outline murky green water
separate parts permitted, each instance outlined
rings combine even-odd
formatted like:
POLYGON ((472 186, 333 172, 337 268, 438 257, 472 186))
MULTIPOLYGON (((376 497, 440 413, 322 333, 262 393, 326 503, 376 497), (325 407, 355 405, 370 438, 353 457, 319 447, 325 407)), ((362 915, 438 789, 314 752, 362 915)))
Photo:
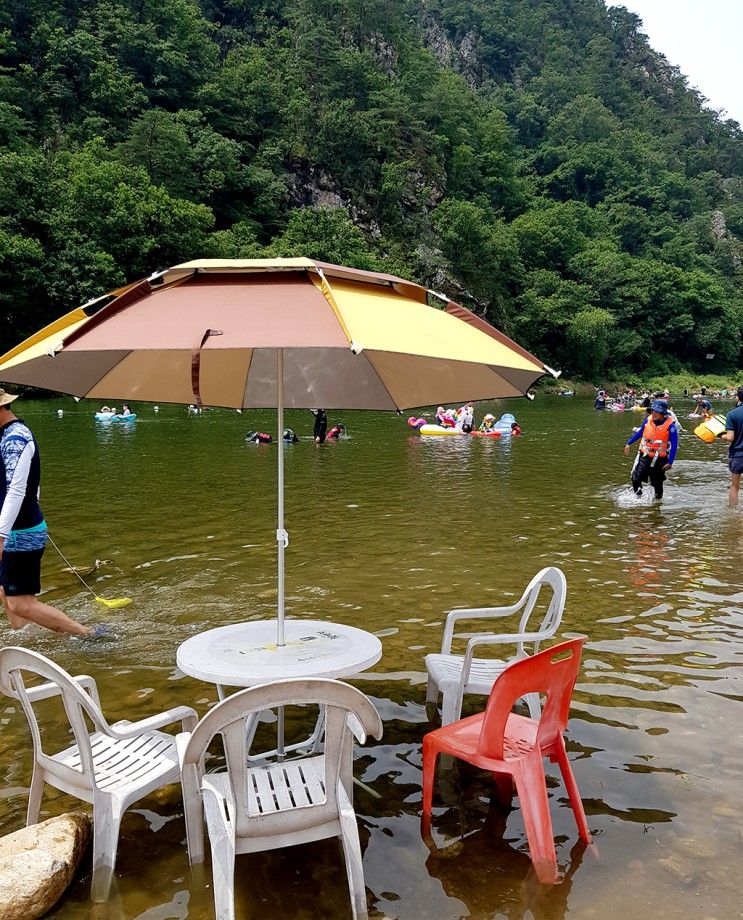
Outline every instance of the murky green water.
MULTIPOLYGON (((287 449, 287 606, 294 616, 335 620, 373 630, 383 638, 384 658, 355 683, 373 697, 384 719, 385 737, 357 751, 356 775, 382 795, 378 801, 359 789, 356 799, 371 912, 391 919, 597 916, 728 917, 741 915, 738 875, 743 858, 743 797, 741 793, 743 686, 743 516, 727 512, 724 448, 704 445, 687 432, 662 506, 638 504, 627 492, 629 466, 620 449, 637 416, 594 413, 587 400, 543 397, 496 407, 517 412, 525 436, 513 441, 419 439, 398 416, 345 412, 351 440, 318 448, 308 440, 287 449), (533 881, 518 807, 506 817, 489 807, 488 778, 467 770, 439 775, 432 850, 419 837, 421 739, 426 730, 424 654, 439 648, 445 611, 455 606, 482 606, 514 597, 538 568, 553 562, 564 568, 570 588, 562 632, 589 635, 569 728, 569 748, 596 845, 583 851, 556 771, 549 766, 551 804, 563 884, 544 890, 533 881)), ((244 619, 271 617, 275 598, 276 448, 243 444, 248 428, 273 429, 272 414, 212 412, 191 418, 180 407, 142 408, 134 426, 96 426, 92 406, 68 401, 23 406, 43 448, 43 507, 59 547, 79 566, 105 559, 92 581, 103 596, 131 596, 136 602, 121 611, 104 611, 87 598, 50 547, 45 560, 45 598, 81 619, 104 618, 115 625, 118 641, 95 646, 2 628, 1 639, 39 649, 73 672, 96 675, 109 718, 137 717, 184 702, 203 712, 216 695, 213 687, 182 676, 174 666, 177 646, 196 631, 244 619)), ((193 877, 188 869, 179 789, 147 799, 123 818, 115 898, 101 909, 90 906, 86 874, 54 915, 61 920, 95 917, 154 919, 211 917, 211 879, 193 877)), ((238 917, 350 917, 342 858, 335 840, 238 860, 238 917)), ((25 719, 9 705, 2 716, 0 832, 23 824, 31 752, 25 719)), ((311 434, 312 415, 290 412, 286 421, 302 436, 311 434)), ((44 809, 54 815, 73 803, 50 789, 44 809)))

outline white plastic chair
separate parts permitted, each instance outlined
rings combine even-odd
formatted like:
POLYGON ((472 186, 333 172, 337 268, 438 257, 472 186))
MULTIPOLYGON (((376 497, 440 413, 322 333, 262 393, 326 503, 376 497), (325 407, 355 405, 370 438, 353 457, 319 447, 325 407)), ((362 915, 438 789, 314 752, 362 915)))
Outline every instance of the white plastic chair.
POLYGON ((196 725, 197 715, 192 708, 180 706, 136 722, 122 720, 110 726, 102 714, 96 681, 88 675, 73 677, 43 655, 18 647, 0 648, 0 688, 7 695, 19 701, 28 720, 33 740, 34 764, 28 804, 27 825, 37 823, 45 783, 93 805, 93 868, 91 895, 92 901, 101 902, 108 900, 115 864, 121 817, 129 805, 155 790, 180 780, 175 736, 156 730, 179 720, 186 731, 196 725), (60 695, 76 743, 51 756, 43 751, 40 728, 32 704, 60 695), (27 687, 24 678, 26 672, 43 677, 47 683, 27 687), (95 730, 91 734, 86 723, 86 715, 95 730))
MULTIPOLYGON (((567 585, 563 572, 555 567, 546 567, 535 575, 516 604, 507 607, 460 609, 451 610, 447 616, 440 654, 428 654, 425 659, 428 677, 426 702, 437 702, 438 693, 442 694, 442 725, 450 724, 460 718, 465 693, 488 695, 496 679, 510 663, 538 652, 540 643, 556 634, 561 622, 566 598, 567 585), (511 616, 522 610, 517 633, 486 633, 470 634, 464 656, 451 653, 455 624, 464 619, 487 619, 511 616), (528 630, 528 622, 538 600, 541 590, 545 586, 552 590, 552 597, 543 618, 536 629, 528 630), (474 658, 474 651, 477 646, 515 644, 515 654, 505 658, 474 658), (530 652, 526 647, 527 643, 533 644, 530 652)), ((537 719, 541 716, 538 697, 531 695, 526 698, 531 717, 537 719)))
POLYGON ((201 793, 211 848, 216 920, 234 920, 234 867, 236 854, 263 851, 338 836, 342 842, 354 919, 368 917, 359 835, 352 803, 352 771, 353 737, 363 744, 368 733, 379 740, 382 734, 381 720, 373 704, 359 690, 336 680, 306 678, 284 680, 244 690, 222 701, 204 716, 192 733, 177 736, 182 778, 189 858, 192 864, 204 860, 204 831, 199 789, 201 793), (276 760, 255 766, 247 762, 246 720, 261 710, 294 705, 318 705, 325 708, 324 753, 292 760, 276 760), (215 734, 222 734, 227 772, 203 773, 203 758, 215 734))

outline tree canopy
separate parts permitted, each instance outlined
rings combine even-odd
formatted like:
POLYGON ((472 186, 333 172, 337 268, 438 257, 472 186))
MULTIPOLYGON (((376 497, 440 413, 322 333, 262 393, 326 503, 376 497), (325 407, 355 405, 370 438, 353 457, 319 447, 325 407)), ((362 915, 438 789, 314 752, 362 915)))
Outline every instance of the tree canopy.
POLYGON ((552 364, 584 377, 691 369, 727 373, 740 367, 743 300, 743 131, 711 109, 678 70, 651 49, 635 14, 595 0, 195 0, 6 0, 0 11, 0 294, 6 317, 0 347, 9 347, 44 322, 99 293, 179 261, 205 256, 303 255, 399 273, 435 287, 476 310, 552 364))

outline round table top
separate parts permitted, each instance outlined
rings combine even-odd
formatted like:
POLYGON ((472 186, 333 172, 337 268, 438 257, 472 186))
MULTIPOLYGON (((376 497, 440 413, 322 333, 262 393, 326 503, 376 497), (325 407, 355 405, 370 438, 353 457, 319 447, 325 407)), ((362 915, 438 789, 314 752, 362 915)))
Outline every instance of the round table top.
POLYGON ((381 641, 374 635, 358 628, 329 622, 291 619, 284 622, 285 646, 277 647, 277 625, 275 620, 246 622, 212 629, 189 638, 177 649, 177 666, 187 675, 223 686, 245 687, 280 679, 299 677, 340 678, 358 673, 378 662, 382 654, 381 641))

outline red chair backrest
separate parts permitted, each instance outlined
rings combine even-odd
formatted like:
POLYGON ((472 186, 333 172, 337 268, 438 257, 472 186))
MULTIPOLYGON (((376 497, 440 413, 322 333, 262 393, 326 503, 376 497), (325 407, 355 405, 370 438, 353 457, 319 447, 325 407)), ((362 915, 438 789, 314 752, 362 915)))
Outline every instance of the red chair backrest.
POLYGON ((584 638, 578 638, 561 643, 530 657, 521 660, 507 667, 496 681, 489 696, 478 745, 478 753, 491 758, 502 758, 504 733, 508 717, 516 701, 528 693, 538 693, 546 696, 538 729, 538 743, 542 746, 549 744, 566 730, 572 693, 578 675, 584 638))

